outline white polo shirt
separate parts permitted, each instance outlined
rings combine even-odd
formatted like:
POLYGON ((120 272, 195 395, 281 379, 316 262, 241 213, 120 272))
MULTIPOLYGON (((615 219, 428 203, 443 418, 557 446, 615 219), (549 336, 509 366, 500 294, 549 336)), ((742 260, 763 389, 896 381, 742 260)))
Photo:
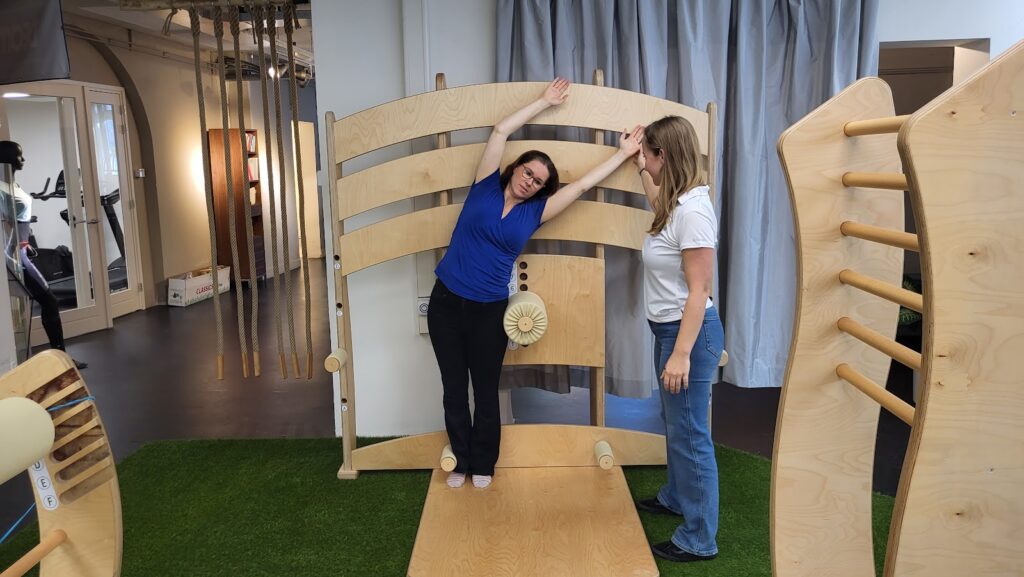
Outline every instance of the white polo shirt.
MULTIPOLYGON (((678 203, 664 228, 656 235, 645 235, 642 251, 644 270, 644 288, 647 316, 649 320, 661 323, 679 321, 689 293, 682 267, 682 250, 696 248, 716 248, 718 235, 717 219, 710 198, 708 185, 702 185, 693 188, 680 196, 678 203)), ((713 302, 709 298, 704 308, 710 308, 713 302)))

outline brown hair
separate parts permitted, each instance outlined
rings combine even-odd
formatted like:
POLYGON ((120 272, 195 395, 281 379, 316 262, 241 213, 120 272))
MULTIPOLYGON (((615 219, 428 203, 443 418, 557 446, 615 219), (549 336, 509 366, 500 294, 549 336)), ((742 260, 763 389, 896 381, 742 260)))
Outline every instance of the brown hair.
POLYGON ((503 191, 510 181, 515 168, 534 160, 539 160, 548 168, 549 175, 543 187, 540 188, 534 196, 538 198, 549 196, 558 190, 560 184, 558 172, 553 162, 547 154, 537 150, 530 150, 525 152, 513 162, 507 166, 500 176, 500 182, 501 188, 503 191))
POLYGON ((652 123, 645 128, 644 135, 648 148, 663 158, 663 167, 661 173, 658 202, 654 208, 655 216, 651 228, 647 233, 654 235, 660 233, 668 222, 680 196, 694 187, 706 184, 707 180, 696 132, 691 123, 680 116, 666 116, 652 123))

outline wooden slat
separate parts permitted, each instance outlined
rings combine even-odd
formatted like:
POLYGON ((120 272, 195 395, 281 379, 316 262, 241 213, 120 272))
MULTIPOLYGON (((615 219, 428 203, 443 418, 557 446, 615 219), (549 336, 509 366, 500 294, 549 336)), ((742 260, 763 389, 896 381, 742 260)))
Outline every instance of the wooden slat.
POLYGON ((839 280, 845 284, 897 303, 914 311, 922 312, 924 308, 922 295, 878 280, 849 269, 845 269, 839 273, 839 280))
POLYGON ((840 226, 840 230, 843 235, 870 241, 915 252, 920 252, 919 240, 917 235, 901 231, 850 221, 844 221, 840 226))
MULTIPOLYGON (((338 179, 337 186, 340 217, 344 219, 387 204, 428 194, 471 186, 485 144, 472 144, 428 151, 383 163, 338 179)), ((525 151, 536 149, 544 151, 551 157, 558 169, 561 183, 565 184, 579 179, 590 169, 614 154, 616 148, 585 143, 557 141, 512 141, 507 144, 501 163, 502 167, 509 164, 525 151)), ((640 194, 644 193, 631 163, 625 163, 597 186, 640 194)))
POLYGON ((62 448, 87 432, 98 427, 99 425, 99 418, 93 418, 85 424, 77 428, 70 433, 56 440, 50 452, 56 451, 62 448))
POLYGON ((76 487, 91 477, 114 464, 112 457, 108 456, 98 461, 81 472, 71 479, 60 484, 61 494, 65 494, 71 491, 76 487))
MULTIPOLYGON (((415 212, 390 219, 354 231, 341 237, 340 242, 342 274, 348 275, 373 265, 418 252, 447 246, 462 207, 460 203, 415 212)), ((637 250, 641 249, 643 236, 650 225, 653 215, 647 211, 612 204, 587 201, 577 201, 561 215, 545 224, 533 235, 532 239, 555 240, 568 240, 610 245, 637 250)))
POLYGON ((65 399, 71 395, 84 389, 84 387, 81 381, 79 381, 63 389, 40 402, 40 405, 48 409, 61 403, 65 399))
MULTIPOLYGON (((594 467, 594 444, 604 439, 613 447, 617 464, 624 466, 665 464, 666 457, 664 436, 621 429, 572 425, 504 425, 502 429, 500 455, 496 467, 503 468, 542 467, 594 467)), ((405 437, 360 448, 354 451, 355 468, 359 470, 432 469, 439 467, 439 455, 448 441, 446 432, 440 432, 405 437)))
POLYGON ((845 241, 839 227, 845 219, 896 228, 904 225, 903 195, 888 191, 867 189, 852 191, 841 184, 842 172, 852 169, 869 172, 900 172, 899 158, 894 152, 896 135, 882 135, 868 139, 850 139, 840 129, 848 121, 893 116, 890 88, 880 79, 863 79, 850 86, 784 132, 778 146, 794 209, 797 248, 796 322, 780 405, 773 457, 771 539, 774 577, 860 577, 874 575, 871 496, 872 466, 879 414, 879 405, 836 376, 837 358, 853 363, 870 379, 883 383, 892 361, 887 356, 836 330, 837 311, 846 311, 881 333, 895 336, 898 305, 846 287, 836 281, 840 271, 848 268, 892 284, 900 284, 904 252, 881 244, 845 241))
MULTIPOLYGON (((474 85, 424 93, 380 105, 338 120, 333 126, 335 149, 335 162, 340 163, 379 148, 428 135, 465 129, 493 126, 503 118, 537 99, 548 84, 541 82, 523 82, 474 85)), ((699 137, 701 153, 707 153, 707 116, 705 112, 663 99, 618 89, 577 84, 570 87, 570 96, 566 103, 546 110, 532 119, 530 124, 581 127, 615 131, 641 124, 645 125, 666 115, 679 115, 690 121, 699 137)))
POLYGON ((846 136, 858 136, 894 133, 898 132, 904 123, 909 118, 909 114, 890 117, 880 118, 847 122, 844 126, 843 131, 846 136))
POLYGON ((918 406, 924 421, 911 435, 893 514, 886 574, 904 577, 940 577, 1024 574, 1024 490, 1024 321, 1024 112, 1024 42, 1018 42, 981 70, 919 109, 907 122, 900 135, 900 150, 910 182, 918 233, 922 239, 922 270, 928 295, 923 320, 925 363, 918 406))
POLYGON ((836 370, 837 375, 877 402, 883 407, 909 425, 913 425, 914 413, 914 408, 898 397, 887 390, 882 386, 853 369, 848 364, 844 363, 838 366, 836 370))
POLYGON ((837 327, 842 331, 850 335, 899 362, 915 370, 920 370, 922 362, 921 354, 884 336, 877 332, 847 317, 841 317, 837 323, 837 327))
POLYGON ((897 190, 906 190, 908 187, 905 175, 897 173, 878 173, 848 172, 843 174, 842 179, 843 186, 897 190))
POLYGON ((59 462, 51 469, 51 473, 56 474, 92 454, 107 444, 105 437, 100 437, 91 443, 85 446, 74 454, 59 462))
POLYGON ((53 419, 53 423, 54 427, 58 427, 87 409, 94 407, 92 401, 84 401, 82 402, 63 410, 63 412, 57 417, 53 419))

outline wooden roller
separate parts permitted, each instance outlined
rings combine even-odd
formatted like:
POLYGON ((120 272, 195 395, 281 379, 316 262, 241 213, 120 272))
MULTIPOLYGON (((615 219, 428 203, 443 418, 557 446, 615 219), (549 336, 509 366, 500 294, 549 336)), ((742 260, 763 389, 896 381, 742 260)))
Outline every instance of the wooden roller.
POLYGON ((504 325, 505 331, 510 340, 520 345, 530 345, 536 343, 543 335, 547 329, 548 321, 547 312, 543 301, 537 294, 527 291, 520 291, 510 296, 504 319, 504 325))
POLYGON ((37 403, 24 397, 11 397, 0 400, 0 484, 28 469, 31 465, 45 456, 54 442, 55 430, 51 417, 47 411, 37 403))
POLYGON ((599 466, 603 469, 608 470, 612 468, 615 464, 614 457, 610 444, 606 441, 602 440, 595 443, 594 452, 599 466))
POLYGON ((347 354, 345 350, 338 348, 324 359, 324 369, 331 373, 340 372, 347 362, 347 354))
POLYGON ((457 460, 449 444, 443 447, 440 460, 441 469, 446 472, 450 472, 454 470, 457 464, 457 460))
POLYGON ((729 359, 729 355, 728 355, 727 351, 723 350, 720 359, 718 367, 723 367, 728 363, 729 359))

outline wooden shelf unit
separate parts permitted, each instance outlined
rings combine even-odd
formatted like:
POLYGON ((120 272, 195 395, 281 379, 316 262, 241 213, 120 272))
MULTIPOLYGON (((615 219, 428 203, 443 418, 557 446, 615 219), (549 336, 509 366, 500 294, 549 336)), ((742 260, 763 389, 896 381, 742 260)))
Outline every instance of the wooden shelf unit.
MULTIPOLYGON (((253 229, 253 245, 257 278, 266 278, 266 272, 262 207, 262 186, 258 150, 258 135, 256 130, 246 129, 247 143, 244 157, 240 150, 239 129, 229 129, 229 144, 231 159, 233 193, 230 197, 234 203, 237 248, 239 257, 239 272, 243 280, 251 278, 248 260, 248 245, 245 226, 245 202, 250 203, 253 229), (250 190, 245 192, 245 179, 242 170, 250 170, 250 190)), ((218 264, 232 266, 230 238, 228 226, 228 196, 224 155, 223 129, 209 129, 208 134, 211 172, 217 233, 218 264)))

